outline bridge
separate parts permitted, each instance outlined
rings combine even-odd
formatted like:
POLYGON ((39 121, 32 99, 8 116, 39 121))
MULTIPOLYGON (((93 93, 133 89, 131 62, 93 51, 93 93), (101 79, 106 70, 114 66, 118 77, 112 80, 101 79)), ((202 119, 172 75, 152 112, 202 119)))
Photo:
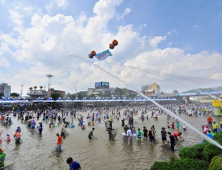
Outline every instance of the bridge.
POLYGON ((189 93, 180 93, 173 95, 161 95, 157 97, 163 98, 165 97, 169 98, 173 98, 177 99, 182 98, 184 99, 186 103, 189 102, 189 98, 191 97, 195 97, 208 96, 215 96, 215 98, 221 98, 222 92, 222 91, 219 91, 215 92, 205 92, 189 93))

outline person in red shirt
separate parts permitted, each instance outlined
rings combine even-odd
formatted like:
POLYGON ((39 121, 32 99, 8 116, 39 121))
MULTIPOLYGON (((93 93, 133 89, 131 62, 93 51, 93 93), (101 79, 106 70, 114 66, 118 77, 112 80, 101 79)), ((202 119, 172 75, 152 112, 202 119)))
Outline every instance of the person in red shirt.
POLYGON ((14 136, 16 143, 16 144, 20 144, 20 134, 21 133, 17 132, 12 136, 14 136))
POLYGON ((213 120, 210 114, 207 119, 208 124, 212 125, 213 120))
POLYGON ((173 130, 174 128, 174 122, 172 122, 171 127, 173 130))
POLYGON ((180 132, 174 132, 173 135, 176 139, 180 141, 179 137, 184 140, 181 136, 183 134, 180 132))
POLYGON ((2 122, 4 122, 5 118, 5 116, 3 114, 1 117, 2 122))
POLYGON ((60 136, 58 132, 56 135, 58 137, 57 144, 57 150, 61 151, 62 138, 61 134, 60 136))

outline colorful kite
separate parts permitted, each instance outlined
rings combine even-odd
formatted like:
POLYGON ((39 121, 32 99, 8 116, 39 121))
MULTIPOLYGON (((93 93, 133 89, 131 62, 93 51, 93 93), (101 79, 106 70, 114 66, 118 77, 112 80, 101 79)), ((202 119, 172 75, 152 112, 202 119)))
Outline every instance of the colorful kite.
MULTIPOLYGON (((110 56, 112 56, 112 53, 108 50, 106 50, 102 52, 97 54, 95 53, 97 52, 93 51, 89 54, 89 58, 91 59, 95 56, 98 60, 103 60, 110 56)), ((112 43, 109 44, 109 48, 112 49, 114 49, 116 45, 117 46, 118 45, 118 41, 117 40, 113 40, 112 43)))
POLYGON ((109 44, 109 48, 112 49, 114 49, 116 45, 117 46, 118 45, 118 41, 117 40, 113 40, 113 42, 109 44))

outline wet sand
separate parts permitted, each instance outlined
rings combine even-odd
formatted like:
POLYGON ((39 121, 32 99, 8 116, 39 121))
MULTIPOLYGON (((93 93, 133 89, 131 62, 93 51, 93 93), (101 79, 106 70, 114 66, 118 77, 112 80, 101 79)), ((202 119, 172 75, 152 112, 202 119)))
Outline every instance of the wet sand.
MULTIPOLYGON (((121 134, 124 130, 121 126, 121 122, 114 119, 113 124, 113 128, 118 128, 117 136, 116 136, 115 141, 109 141, 107 130, 106 132, 104 121, 99 124, 95 124, 95 129, 94 133, 95 139, 89 141, 88 134, 92 127, 87 125, 86 114, 80 113, 84 115, 84 123, 86 126, 86 130, 82 130, 78 125, 77 119, 74 120, 75 128, 65 128, 71 134, 63 140, 62 148, 63 152, 58 154, 55 150, 57 139, 56 133, 61 131, 61 125, 57 127, 49 129, 48 123, 43 122, 43 130, 42 135, 37 134, 37 130, 33 133, 27 128, 25 124, 21 124, 21 120, 18 120, 11 115, 13 123, 11 126, 5 127, 1 125, 1 129, 4 129, 2 136, 3 141, 1 145, 8 157, 5 162, 5 165, 15 162, 14 169, 19 170, 26 170, 30 169, 37 170, 61 170, 68 169, 68 165, 66 163, 66 159, 70 156, 81 164, 83 170, 122 170, 137 169, 148 170, 155 161, 168 161, 172 155, 178 157, 178 151, 173 153, 171 150, 166 147, 162 147, 161 134, 160 136, 161 127, 167 127, 167 119, 166 115, 160 115, 158 121, 152 119, 148 121, 146 120, 142 123, 138 116, 133 117, 136 121, 135 127, 142 130, 145 125, 148 129, 151 125, 155 125, 156 131, 156 138, 160 142, 157 144, 151 143, 143 139, 139 143, 134 137, 132 146, 128 146, 121 138, 121 134), (17 126, 22 128, 21 138, 23 143, 19 145, 16 145, 12 136, 14 133, 17 126), (8 132, 13 140, 8 143, 5 141, 8 132)), ((198 135, 187 127, 187 131, 180 130, 185 141, 181 142, 177 142, 176 149, 177 149, 183 146, 188 146, 202 142, 202 137, 198 135)), ((206 123, 206 116, 191 117, 186 115, 179 116, 196 128, 201 131, 201 125, 206 123)), ((177 130, 166 129, 167 133, 169 131, 173 132, 177 130)), ((169 123, 176 120, 170 118, 169 123)), ((42 122, 42 117, 37 121, 38 122, 42 122)), ((215 118, 219 123, 220 118, 215 118)))

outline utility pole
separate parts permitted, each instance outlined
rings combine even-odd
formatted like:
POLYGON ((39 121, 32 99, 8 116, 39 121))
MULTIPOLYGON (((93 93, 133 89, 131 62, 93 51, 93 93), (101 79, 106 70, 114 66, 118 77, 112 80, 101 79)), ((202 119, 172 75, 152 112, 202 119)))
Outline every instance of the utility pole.
POLYGON ((21 88, 21 99, 22 97, 23 89, 24 85, 22 83, 21 88))
POLYGON ((77 87, 75 85, 75 93, 77 93, 77 87))
POLYGON ((51 81, 51 77, 52 79, 53 75, 47 74, 46 77, 48 77, 48 97, 50 95, 49 90, 50 92, 51 81))
POLYGON ((50 89, 51 83, 51 79, 53 76, 54 75, 47 74, 46 77, 48 77, 48 91, 50 89))

